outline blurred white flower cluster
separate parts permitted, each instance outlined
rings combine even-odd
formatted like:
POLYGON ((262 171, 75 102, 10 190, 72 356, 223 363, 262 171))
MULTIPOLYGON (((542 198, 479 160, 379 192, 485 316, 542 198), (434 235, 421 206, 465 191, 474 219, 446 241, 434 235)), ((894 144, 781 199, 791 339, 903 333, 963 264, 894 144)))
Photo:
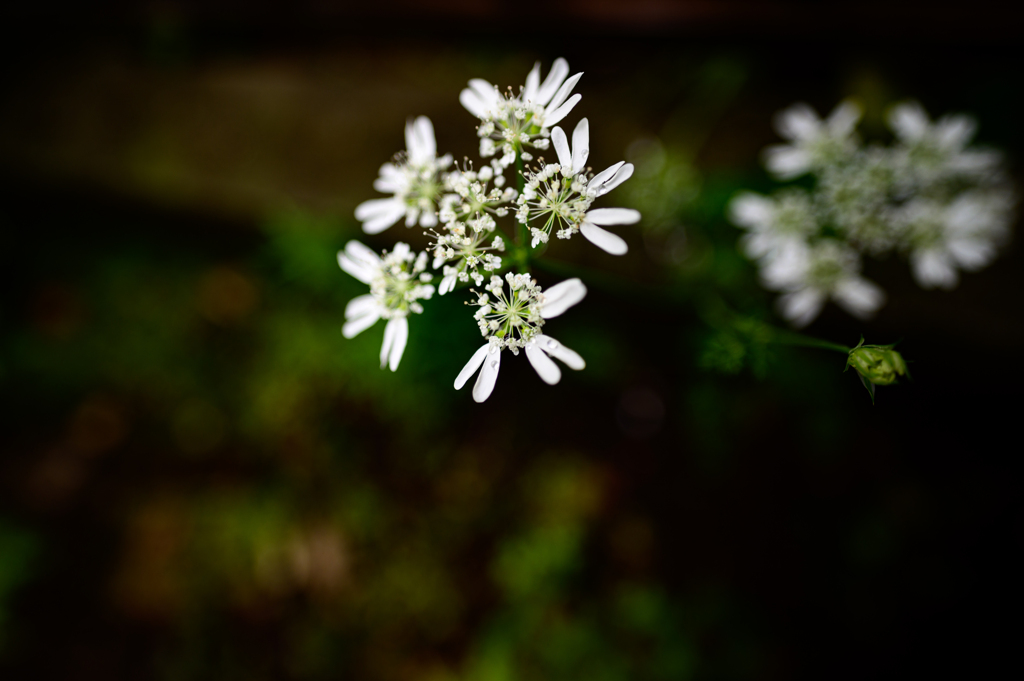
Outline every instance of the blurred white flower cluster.
POLYGON ((353 299, 346 308, 343 335, 350 338, 374 325, 379 319, 387 319, 380 364, 397 370, 409 335, 408 314, 424 312, 421 303, 435 293, 434 277, 441 277, 435 292, 442 296, 464 286, 484 287, 482 291, 470 288, 476 324, 487 341, 470 359, 453 384, 458 390, 476 373, 472 397, 480 403, 492 394, 504 349, 517 356, 522 349, 542 380, 555 385, 562 375, 553 358, 578 371, 586 365, 581 356, 540 331, 546 321, 561 314, 586 296, 586 286, 576 278, 543 289, 529 272, 530 263, 541 256, 552 233, 564 240, 578 233, 613 256, 627 253, 627 242, 604 227, 638 223, 641 214, 631 209, 594 207, 594 202, 631 177, 634 166, 621 161, 594 175, 586 165, 589 155, 589 122, 583 117, 574 128, 571 149, 565 132, 556 125, 569 115, 582 96, 571 93, 583 74, 570 75, 565 59, 557 59, 542 83, 539 64, 534 66, 517 94, 510 88, 504 93, 486 81, 474 78, 460 96, 460 102, 478 120, 477 133, 482 164, 453 164, 451 154, 438 157, 433 125, 423 115, 405 125, 406 150, 382 166, 374 188, 391 196, 362 202, 354 212, 367 234, 379 234, 404 218, 407 227, 422 226, 430 243, 418 254, 402 242, 381 256, 363 244, 352 241, 337 255, 341 269, 370 286, 370 293, 353 299), (553 148, 558 161, 549 163, 533 153, 553 148))
POLYGON ((945 116, 933 122, 919 104, 912 102, 895 105, 886 120, 896 139, 889 145, 863 144, 855 130, 862 110, 852 101, 843 101, 824 121, 806 104, 797 104, 776 114, 775 129, 789 142, 765 148, 763 160, 767 170, 779 181, 809 176, 811 181, 783 188, 770 197, 743 191, 729 205, 730 220, 747 231, 740 244, 747 255, 758 262, 763 285, 782 294, 778 301, 780 311, 794 326, 804 326, 815 319, 829 298, 860 319, 871 315, 886 302, 883 289, 861 276, 862 256, 884 257, 894 252, 909 259, 915 279, 923 287, 955 288, 960 270, 975 271, 989 264, 1008 235, 1014 217, 1015 197, 998 152, 969 146, 977 127, 973 119, 963 115, 945 116))

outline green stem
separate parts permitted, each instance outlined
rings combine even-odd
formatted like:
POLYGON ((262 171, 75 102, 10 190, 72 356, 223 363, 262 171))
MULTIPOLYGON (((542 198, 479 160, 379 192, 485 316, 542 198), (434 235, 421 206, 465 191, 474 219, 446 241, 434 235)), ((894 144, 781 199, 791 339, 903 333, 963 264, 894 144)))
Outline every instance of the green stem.
POLYGON ((810 347, 833 350, 848 355, 852 348, 838 344, 786 330, 779 329, 772 327, 771 331, 772 333, 771 342, 787 345, 810 347))

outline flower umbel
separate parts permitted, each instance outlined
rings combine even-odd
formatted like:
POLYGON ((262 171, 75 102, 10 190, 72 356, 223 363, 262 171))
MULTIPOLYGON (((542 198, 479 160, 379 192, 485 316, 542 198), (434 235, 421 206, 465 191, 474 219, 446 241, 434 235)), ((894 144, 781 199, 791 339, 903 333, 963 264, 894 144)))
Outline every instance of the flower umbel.
POLYGON ((528 359, 542 380, 552 385, 558 383, 562 373, 550 357, 555 357, 576 371, 585 368, 585 361, 576 353, 540 331, 546 320, 557 316, 580 301, 586 294, 586 288, 578 278, 561 282, 544 292, 529 275, 508 273, 505 279, 510 290, 506 294, 501 277, 493 276, 487 288, 488 293, 480 293, 475 304, 480 307, 474 315, 482 335, 487 338, 487 343, 477 350, 455 380, 454 387, 460 390, 472 375, 480 369, 473 391, 473 399, 482 403, 492 392, 500 365, 502 349, 510 349, 515 356, 524 348, 528 359))
POLYGON ((567 239, 578 232, 597 246, 614 255, 626 254, 628 247, 624 240, 598 225, 634 224, 640 220, 640 213, 636 210, 621 208, 603 208, 591 210, 592 203, 628 179, 633 173, 634 165, 620 162, 595 175, 587 174, 585 166, 589 153, 589 121, 584 117, 575 128, 571 151, 565 133, 557 126, 551 134, 559 163, 547 164, 527 176, 525 189, 518 199, 517 219, 524 225, 537 224, 530 229, 533 249, 548 241, 552 232, 561 239, 567 239))
POLYGON ((382 192, 394 194, 389 198, 368 200, 356 207, 355 217, 362 222, 364 232, 374 234, 386 230, 404 216, 408 228, 418 223, 424 227, 431 227, 437 224, 437 203, 443 190, 442 171, 452 163, 451 155, 436 157, 436 145, 432 123, 427 117, 421 116, 406 125, 407 152, 396 156, 394 162, 381 165, 379 178, 374 182, 374 188, 382 192))
POLYGON ((340 267, 355 278, 370 286, 370 293, 350 300, 345 310, 346 322, 341 331, 346 338, 351 338, 365 330, 382 318, 388 320, 380 356, 381 368, 387 365, 393 372, 398 368, 408 337, 407 316, 411 313, 422 313, 423 308, 419 300, 430 299, 435 289, 430 283, 431 275, 426 271, 427 253, 414 255, 407 244, 399 242, 390 253, 385 252, 383 258, 358 241, 351 241, 337 254, 340 267))
POLYGON ((482 121, 476 132, 480 138, 480 156, 487 158, 503 152, 498 162, 503 168, 514 162, 518 152, 524 160, 531 160, 529 154, 522 151, 524 145, 543 150, 549 148, 549 127, 561 121, 582 98, 579 94, 568 96, 583 74, 579 73, 567 79, 569 67, 564 58, 555 60, 546 79, 541 83, 539 62, 533 67, 518 95, 513 94, 511 87, 504 96, 495 85, 481 79, 469 80, 469 87, 460 92, 460 101, 467 110, 482 121))

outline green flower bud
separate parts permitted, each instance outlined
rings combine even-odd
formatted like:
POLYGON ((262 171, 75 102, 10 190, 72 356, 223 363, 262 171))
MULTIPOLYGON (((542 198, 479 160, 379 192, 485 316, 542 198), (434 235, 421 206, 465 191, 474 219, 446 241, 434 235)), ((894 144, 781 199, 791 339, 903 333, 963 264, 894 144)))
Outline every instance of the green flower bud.
POLYGON ((874 402, 874 386, 879 385, 890 385, 896 382, 899 376, 909 375, 905 361, 900 354, 893 349, 895 345, 865 345, 862 337, 858 345, 848 352, 847 369, 851 367, 856 370, 874 402))

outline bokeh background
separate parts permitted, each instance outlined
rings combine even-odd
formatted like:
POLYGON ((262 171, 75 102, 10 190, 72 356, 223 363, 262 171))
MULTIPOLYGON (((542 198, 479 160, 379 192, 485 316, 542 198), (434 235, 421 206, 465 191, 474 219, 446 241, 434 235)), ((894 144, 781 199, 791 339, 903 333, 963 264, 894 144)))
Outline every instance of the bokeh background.
POLYGON ((866 275, 886 287, 891 301, 873 321, 861 324, 831 305, 808 332, 841 343, 900 341, 915 380, 881 390, 875 407, 837 352, 763 344, 765 324, 780 324, 724 217, 724 205, 740 187, 771 190, 757 153, 773 140, 772 112, 803 99, 824 113, 848 95, 863 102, 863 135, 885 142, 884 107, 913 96, 934 115, 970 111, 980 120, 979 142, 1005 149, 1019 186, 1022 150, 1020 16, 993 3, 637 2, 382 2, 372 4, 191 2, 103 3, 73 11, 26 7, 5 13, 0 132, 0 676, 6 679, 656 680, 983 677, 1016 660, 1024 515, 1019 448, 1022 256, 1016 239, 993 265, 950 292, 922 291, 899 258, 867 263, 866 275), (558 320, 557 337, 587 358, 587 369, 548 388, 521 359, 504 363, 495 394, 482 406, 450 383, 480 340, 459 296, 430 300, 396 374, 377 369, 380 326, 350 341, 340 336, 344 304, 364 288, 337 268, 335 253, 351 237, 385 249, 400 237, 422 247, 420 232, 399 227, 366 239, 352 217, 382 163, 403 147, 402 128, 409 115, 431 116, 441 150, 476 158, 474 119, 458 105, 458 92, 471 76, 517 87, 536 59, 547 65, 559 55, 585 74, 572 120, 590 118, 595 168, 626 158, 638 166, 613 203, 641 208, 646 220, 624 232, 631 254, 617 260, 579 239, 554 244, 541 284, 580 272, 591 289, 586 301, 558 320))

